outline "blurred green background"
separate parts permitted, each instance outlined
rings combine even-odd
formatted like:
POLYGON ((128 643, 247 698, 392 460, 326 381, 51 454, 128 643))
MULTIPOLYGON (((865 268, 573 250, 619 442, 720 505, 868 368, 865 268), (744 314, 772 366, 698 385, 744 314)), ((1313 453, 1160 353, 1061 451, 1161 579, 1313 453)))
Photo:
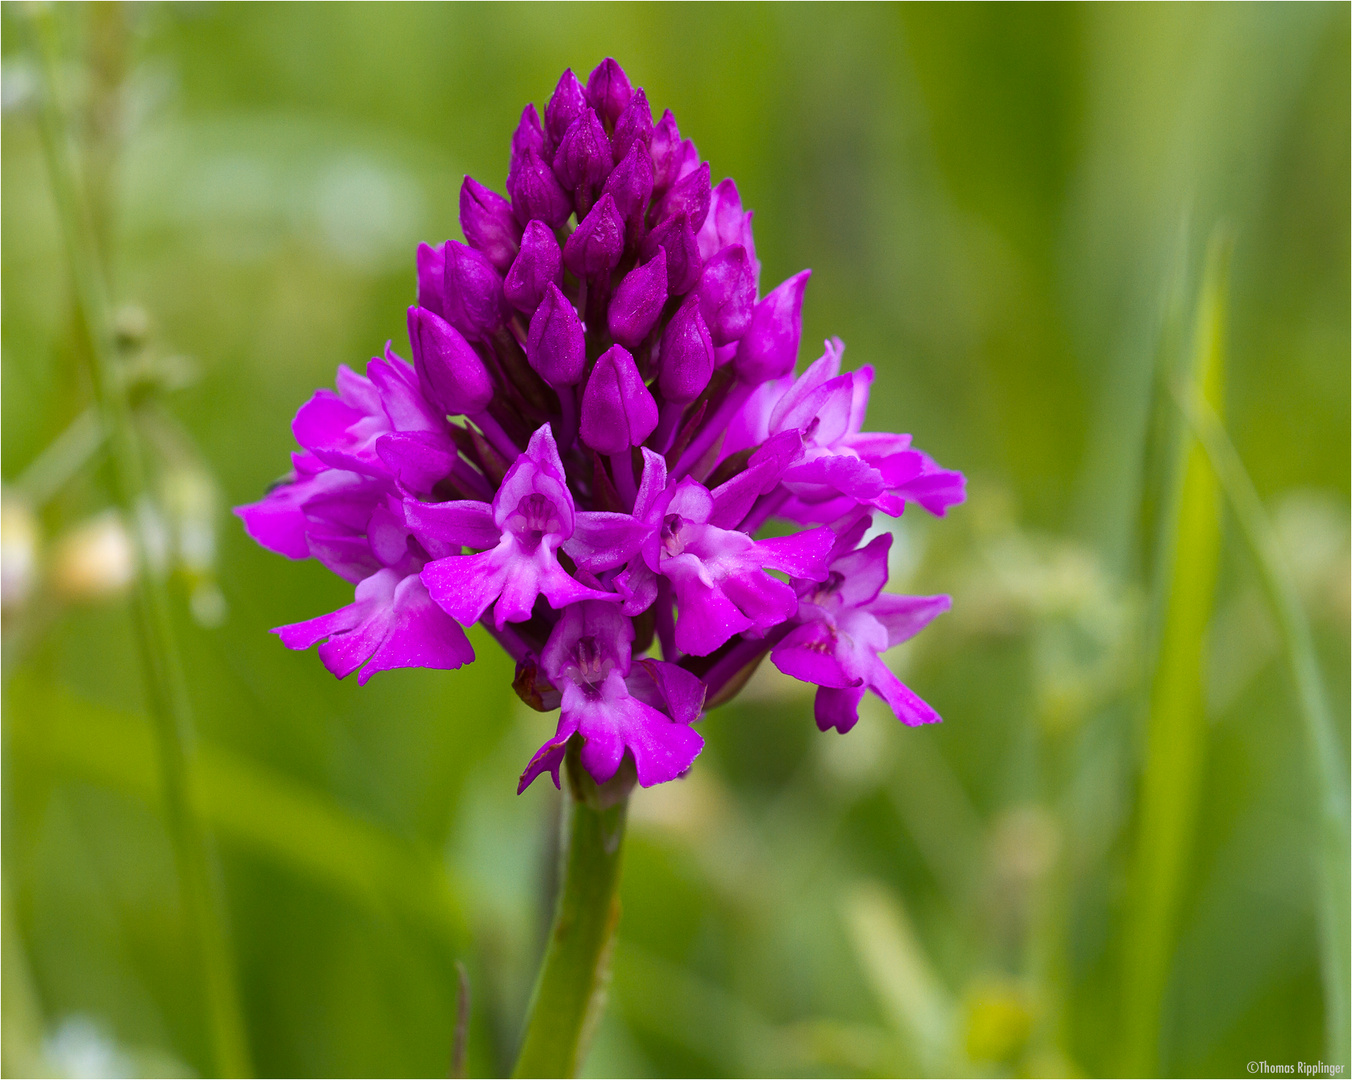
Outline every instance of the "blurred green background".
MULTIPOLYGON (((447 1075, 456 1003, 456 960, 471 985, 470 1074, 509 1070, 548 919, 558 798, 546 783, 518 797, 515 778, 553 723, 517 703, 508 661, 476 633, 479 662, 459 672, 394 671, 365 686, 332 680, 313 655, 288 653, 267 629, 335 609, 351 589, 315 564, 293 564, 252 545, 227 508, 254 499, 288 467, 290 416, 341 362, 358 367, 390 337, 402 352, 417 242, 457 237, 456 198, 462 173, 501 189, 509 137, 523 104, 544 102, 564 67, 616 56, 659 111, 670 106, 716 176, 735 176, 757 235, 766 287, 808 265, 804 363, 827 334, 840 334, 850 363, 877 367, 869 426, 913 433, 918 444, 970 478, 970 500, 940 523, 914 514, 895 525, 894 589, 952 592, 953 612, 890 659, 946 721, 934 730, 906 730, 872 706, 848 736, 814 730, 808 692, 766 667, 736 703, 701 723, 708 747, 688 779, 634 796, 611 1002, 587 1065, 588 1075, 1244 1075, 1248 1061, 1329 1061, 1317 917, 1315 782, 1285 648, 1252 552, 1230 511, 1203 516, 1199 579, 1177 502, 1187 431, 1168 387, 1210 340, 1224 378, 1215 401, 1274 527, 1310 626, 1345 772, 1349 707, 1349 5, 57 5, 62 99, 84 168, 150 466, 158 564, 167 577, 196 727, 202 813, 213 836, 250 1053, 259 1075, 447 1075), (1207 581, 1206 535, 1218 542, 1215 593, 1194 589, 1197 661, 1181 699, 1197 752, 1150 742, 1151 716, 1162 716, 1159 656, 1178 582, 1207 581), (1229 236, 1229 278, 1205 276, 1212 236, 1229 236), (1181 853, 1173 870, 1145 871, 1157 841, 1181 853), (1220 337, 1205 338, 1206 280, 1215 286, 1220 337)), ((3 4, 3 1066, 8 1075, 181 1075, 214 1069, 177 885, 127 600, 127 544, 98 444, 84 344, 39 131, 42 73, 15 3, 3 4)))

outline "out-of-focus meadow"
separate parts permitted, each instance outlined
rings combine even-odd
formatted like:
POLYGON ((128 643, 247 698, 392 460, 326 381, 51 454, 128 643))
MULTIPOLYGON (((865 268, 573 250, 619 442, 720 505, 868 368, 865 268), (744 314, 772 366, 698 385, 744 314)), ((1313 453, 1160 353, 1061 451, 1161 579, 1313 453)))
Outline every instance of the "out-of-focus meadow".
MULTIPOLYGON (((588 6, 128 4, 50 10, 57 84, 86 187, 150 486, 151 561, 165 580, 193 718, 194 788, 211 843, 246 1046, 258 1075, 447 1075, 461 960, 470 988, 469 1073, 500 1076, 510 1066, 549 915, 558 796, 546 782, 515 795, 520 769, 554 723, 517 702, 507 659, 476 630, 477 663, 458 672, 399 671, 341 684, 267 631, 347 604, 351 588, 314 564, 293 564, 250 543, 227 508, 257 498, 288 466, 290 416, 313 390, 403 335, 417 243, 457 237, 456 196, 464 172, 502 189, 510 133, 525 101, 544 102, 560 72, 615 55, 752 208, 768 285, 810 265, 802 363, 828 333, 845 338, 847 363, 876 366, 870 426, 901 431, 970 481, 968 503, 938 522, 912 510, 894 526, 893 589, 953 593, 953 611, 889 660, 945 718, 936 729, 905 730, 875 701, 848 737, 816 732, 808 691, 765 666, 739 700, 701 721, 707 748, 687 779, 634 795, 610 1003, 586 1067, 589 1075, 1244 1074, 1248 1062, 1334 1061, 1341 1037, 1329 988, 1345 987, 1347 898, 1326 844, 1329 796, 1345 798, 1349 693, 1349 6, 588 6), (1246 470, 1216 480, 1216 410, 1246 470), (1334 739, 1317 754, 1320 696, 1334 739)), ((115 506, 82 327, 39 125, 46 82, 23 7, 3 4, 3 1067, 6 1075, 179 1075, 214 1071, 199 969, 160 796, 160 771, 129 600, 130 545, 115 506)))

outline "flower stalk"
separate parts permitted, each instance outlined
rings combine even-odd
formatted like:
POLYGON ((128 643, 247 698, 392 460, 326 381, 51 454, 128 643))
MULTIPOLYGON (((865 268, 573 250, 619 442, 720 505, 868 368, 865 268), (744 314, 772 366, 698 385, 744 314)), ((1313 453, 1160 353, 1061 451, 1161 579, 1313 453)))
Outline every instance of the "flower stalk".
POLYGON ((145 674, 147 704, 158 749, 167 826, 175 854, 190 949, 202 985, 205 1019, 215 1072, 224 1076, 249 1076, 250 1062, 209 840, 197 810, 188 759, 192 727, 191 710, 162 580, 154 573, 147 556, 147 489, 144 464, 123 379, 118 368, 110 308, 94 218, 87 193, 81 188, 58 92, 56 30, 50 8, 29 8, 27 26, 41 62, 43 89, 40 126, 58 216, 67 249, 81 325, 88 338, 88 353, 98 418, 108 440, 114 497, 131 531, 137 567, 131 612, 145 674))
POLYGON ((581 737, 573 736, 565 756, 568 792, 561 821, 560 886, 550 935, 529 1010, 523 1044, 513 1074, 517 1077, 572 1077, 578 1073, 604 1007, 620 909, 618 889, 629 792, 635 779, 631 770, 622 770, 613 780, 598 786, 580 762, 581 737))

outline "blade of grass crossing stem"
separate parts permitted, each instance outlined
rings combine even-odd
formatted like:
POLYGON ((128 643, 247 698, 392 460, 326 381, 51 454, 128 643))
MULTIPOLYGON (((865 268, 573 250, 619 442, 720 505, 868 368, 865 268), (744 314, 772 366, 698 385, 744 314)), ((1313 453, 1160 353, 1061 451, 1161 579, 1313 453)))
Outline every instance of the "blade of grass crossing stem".
POLYGON ((224 1076, 246 1076, 251 1069, 214 863, 192 793, 188 757, 191 735, 191 714, 164 588, 147 561, 144 466, 125 391, 117 369, 108 298, 86 193, 81 188, 59 93, 57 28, 52 7, 33 4, 24 21, 40 59, 42 78, 41 132, 58 218, 66 245, 81 322, 87 334, 91 377, 98 411, 109 440, 114 494, 132 535, 137 564, 132 609, 145 676, 147 702, 156 730, 168 825, 175 853, 190 942, 201 979, 205 1019, 215 1071, 224 1076))
POLYGON ((1275 615, 1297 695, 1315 799, 1316 861, 1321 968, 1325 999, 1326 1049, 1332 1064, 1348 1066, 1351 1049, 1349 1043, 1350 976, 1349 893, 1352 883, 1349 867, 1348 768, 1339 747, 1320 671, 1310 626, 1278 539, 1247 470, 1213 408, 1179 391, 1175 396, 1214 468, 1233 514, 1253 553, 1264 592, 1275 615))
MULTIPOLYGON (((1124 1075, 1148 1076, 1156 1073, 1162 1004, 1174 951, 1178 910, 1193 842, 1206 739, 1202 674, 1203 646, 1212 611, 1221 535, 1220 496, 1217 480, 1201 444, 1184 429, 1174 461, 1173 495, 1161 524, 1160 557, 1156 562, 1157 633, 1138 815, 1138 832, 1126 929, 1123 983, 1124 1075)), ((1224 363, 1223 333, 1230 243, 1218 234, 1211 242, 1201 286, 1186 377, 1190 395, 1218 410, 1223 395, 1224 363)))

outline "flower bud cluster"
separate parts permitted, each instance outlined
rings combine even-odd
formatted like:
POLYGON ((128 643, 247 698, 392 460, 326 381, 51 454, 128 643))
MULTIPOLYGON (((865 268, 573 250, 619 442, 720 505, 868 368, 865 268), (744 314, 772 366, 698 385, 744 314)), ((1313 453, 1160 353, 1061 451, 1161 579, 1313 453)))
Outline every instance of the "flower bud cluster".
POLYGON ((761 295, 751 220, 731 179, 712 186, 710 168, 667 110, 655 123, 645 94, 608 58, 583 82, 566 70, 542 113, 528 105, 512 137, 505 198, 466 176, 460 194, 461 241, 418 247, 416 304, 407 312, 412 365, 387 350, 360 376, 340 367, 336 393, 322 389, 296 414, 294 474, 262 500, 238 511, 255 540, 293 558, 315 557, 355 584, 355 602, 337 612, 277 630, 290 648, 320 644, 320 658, 338 677, 404 666, 454 668, 474 658, 463 628, 480 621, 517 662, 516 690, 537 709, 562 708, 558 731, 527 767, 520 785, 558 769, 569 739, 579 739, 584 766, 603 784, 629 759, 644 786, 683 774, 703 744, 691 723, 732 695, 766 654, 785 672, 817 685, 818 726, 849 730, 864 690, 873 689, 909 724, 938 719, 878 658, 947 607, 947 598, 884 594, 888 534, 863 543, 874 512, 898 516, 910 501, 938 515, 963 498, 963 479, 912 447, 908 436, 862 432, 872 370, 841 373, 839 341, 796 378, 806 270, 761 295), (770 518, 806 526, 793 535, 755 539, 770 518))

